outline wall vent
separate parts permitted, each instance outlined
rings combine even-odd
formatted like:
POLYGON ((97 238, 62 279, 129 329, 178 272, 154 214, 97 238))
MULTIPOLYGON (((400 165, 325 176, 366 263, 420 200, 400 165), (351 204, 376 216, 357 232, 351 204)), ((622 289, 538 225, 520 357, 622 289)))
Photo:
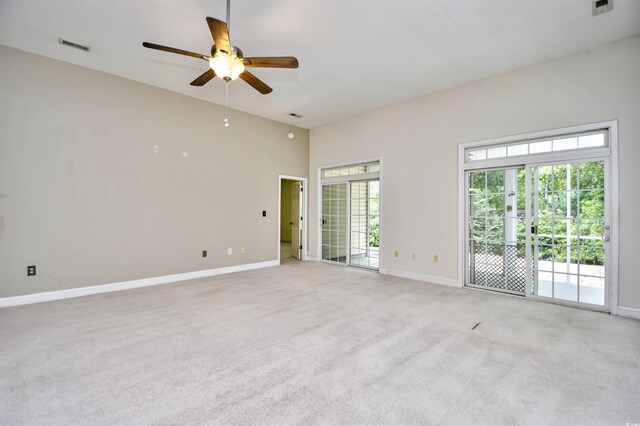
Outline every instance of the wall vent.
POLYGON ((608 12, 612 10, 613 10, 613 0, 593 0, 592 3, 592 15, 595 16, 608 12))
POLYGON ((58 39, 59 43, 60 44, 71 47, 88 52, 91 50, 91 47, 72 42, 61 38, 58 39))

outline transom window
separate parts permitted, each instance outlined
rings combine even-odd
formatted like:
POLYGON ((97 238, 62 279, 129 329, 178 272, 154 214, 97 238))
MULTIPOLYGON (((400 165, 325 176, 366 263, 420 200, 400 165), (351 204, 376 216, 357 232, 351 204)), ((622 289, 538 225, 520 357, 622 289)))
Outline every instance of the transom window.
POLYGON ((465 162, 469 162, 527 155, 547 153, 572 150, 579 150, 593 148, 603 148, 607 146, 606 130, 592 132, 530 141, 524 141, 499 145, 488 146, 476 148, 467 148, 465 151, 465 162))
POLYGON ((379 172, 379 162, 364 164, 358 165, 341 167, 322 170, 322 179, 333 177, 350 176, 362 174, 373 173, 379 172))

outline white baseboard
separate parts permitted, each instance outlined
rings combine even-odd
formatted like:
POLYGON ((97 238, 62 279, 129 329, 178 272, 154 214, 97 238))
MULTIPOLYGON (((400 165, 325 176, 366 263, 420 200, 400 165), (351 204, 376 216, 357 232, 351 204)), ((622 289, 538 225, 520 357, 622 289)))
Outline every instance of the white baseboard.
POLYGON ((69 289, 47 292, 25 295, 0 298, 0 308, 38 303, 104 293, 138 288, 172 283, 182 281, 257 269, 270 267, 280 265, 277 260, 268 261, 225 267, 214 269, 197 271, 142 279, 92 286, 69 289))
POLYGON ((617 308, 617 315, 636 319, 640 319, 640 309, 635 308, 631 308, 619 306, 617 308))
POLYGON ((383 274, 389 275, 420 281, 432 283, 446 286, 460 288, 460 284, 457 280, 446 278, 426 275, 391 269, 383 268, 385 269, 380 269, 380 273, 383 274))

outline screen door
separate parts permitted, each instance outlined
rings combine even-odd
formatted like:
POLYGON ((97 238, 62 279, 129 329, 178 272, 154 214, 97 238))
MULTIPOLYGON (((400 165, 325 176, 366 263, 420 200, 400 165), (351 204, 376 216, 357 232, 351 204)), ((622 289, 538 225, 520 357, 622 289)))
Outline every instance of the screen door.
POLYGON ((525 167, 474 171, 468 173, 468 220, 467 285, 509 293, 525 295, 527 270, 526 256, 525 167))

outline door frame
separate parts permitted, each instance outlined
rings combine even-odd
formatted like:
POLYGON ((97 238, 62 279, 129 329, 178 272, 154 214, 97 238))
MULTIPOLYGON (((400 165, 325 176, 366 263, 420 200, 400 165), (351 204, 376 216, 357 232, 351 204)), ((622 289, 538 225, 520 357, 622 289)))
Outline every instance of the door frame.
POLYGON ((308 179, 304 177, 285 175, 279 175, 278 180, 278 216, 277 224, 278 222, 277 237, 277 260, 280 265, 281 261, 280 238, 281 237, 282 191, 282 181, 285 180, 300 181, 302 185, 302 218, 303 216, 302 225, 302 235, 301 244, 303 247, 301 261, 306 261, 308 249, 307 240, 307 227, 308 217, 307 213, 308 209, 308 184, 307 186, 308 179))
MULTIPOLYGON (((529 166, 535 163, 556 162, 588 159, 605 157, 609 158, 609 173, 604 174, 609 183, 610 197, 609 209, 610 217, 610 246, 608 264, 609 288, 605 298, 605 310, 617 316, 619 305, 618 296, 619 288, 619 181, 618 158, 618 120, 600 122, 513 135, 458 144, 458 286, 462 288, 474 288, 465 286, 466 279, 467 233, 466 219, 467 215, 467 172, 475 167, 466 167, 465 156, 465 150, 469 148, 523 141, 602 129, 608 129, 608 149, 595 149, 589 152, 561 151, 556 154, 544 154, 528 159, 513 157, 510 164, 507 160, 487 162, 482 166, 476 167, 484 169, 522 165, 529 166)), ((528 299, 570 306, 574 305, 544 298, 524 297, 528 299)), ((578 307, 589 308, 581 303, 578 307)))

